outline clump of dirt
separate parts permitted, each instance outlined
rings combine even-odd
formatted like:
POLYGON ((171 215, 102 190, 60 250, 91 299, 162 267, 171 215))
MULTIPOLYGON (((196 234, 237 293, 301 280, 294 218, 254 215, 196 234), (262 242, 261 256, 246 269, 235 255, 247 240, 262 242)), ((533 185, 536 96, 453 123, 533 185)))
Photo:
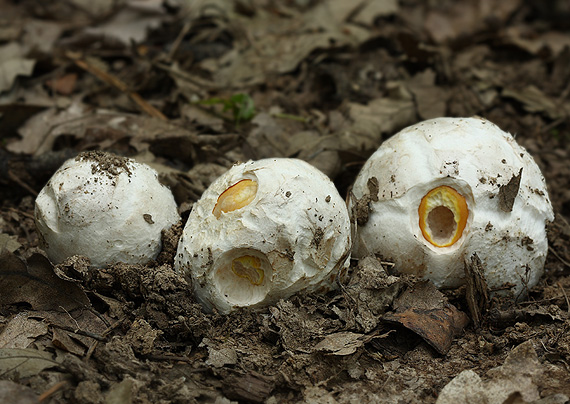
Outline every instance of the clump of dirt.
POLYGON ((89 161, 93 162, 92 167, 92 174, 103 173, 107 174, 110 179, 118 175, 122 172, 124 172, 130 177, 132 173, 129 167, 130 160, 127 158, 100 151, 81 152, 76 158, 76 161, 89 161))
POLYGON ((183 231, 183 226, 184 224, 181 220, 170 227, 162 231, 162 239, 161 237, 162 246, 161 250, 159 254, 155 260, 160 264, 173 263, 176 253, 177 253, 178 243, 183 231))
POLYGON ((356 219, 358 226, 362 226, 366 224, 368 220, 370 212, 370 201, 378 201, 378 181, 376 177, 373 177, 368 180, 367 187, 369 192, 364 195, 359 199, 355 198, 352 192, 349 197, 353 199, 352 213, 351 217, 356 219))

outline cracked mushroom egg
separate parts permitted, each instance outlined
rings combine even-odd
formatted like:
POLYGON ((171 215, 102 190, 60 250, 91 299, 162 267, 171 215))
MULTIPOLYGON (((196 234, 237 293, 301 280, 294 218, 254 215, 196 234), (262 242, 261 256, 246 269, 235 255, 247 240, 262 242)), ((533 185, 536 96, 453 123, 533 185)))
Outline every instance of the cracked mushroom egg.
POLYGON ((196 297, 208 312, 216 309, 222 313, 226 313, 237 307, 263 307, 302 290, 313 291, 331 288, 339 271, 348 266, 351 246, 350 221, 346 206, 332 182, 326 175, 307 163, 296 159, 276 158, 249 162, 237 165, 213 182, 193 208, 179 243, 175 264, 176 269, 184 272, 191 278, 196 297))
POLYGON ((393 261, 397 270, 430 279, 440 288, 454 288, 464 283, 464 262, 477 254, 483 265, 483 275, 490 290, 520 298, 537 283, 543 272, 548 247, 545 226, 554 218, 544 179, 537 165, 525 149, 518 145, 512 136, 485 119, 475 118, 439 118, 425 121, 407 128, 383 143, 364 165, 355 182, 349 202, 353 223, 357 225, 353 255, 359 258, 373 252, 393 261))
POLYGON ((157 172, 148 166, 130 159, 103 152, 85 152, 67 161, 58 169, 38 195, 35 205, 35 219, 41 243, 50 260, 56 264, 73 255, 82 255, 88 257, 93 267, 103 267, 118 262, 133 264, 143 264, 156 258, 161 248, 161 232, 174 224, 180 219, 174 197, 168 188, 160 184, 157 172))

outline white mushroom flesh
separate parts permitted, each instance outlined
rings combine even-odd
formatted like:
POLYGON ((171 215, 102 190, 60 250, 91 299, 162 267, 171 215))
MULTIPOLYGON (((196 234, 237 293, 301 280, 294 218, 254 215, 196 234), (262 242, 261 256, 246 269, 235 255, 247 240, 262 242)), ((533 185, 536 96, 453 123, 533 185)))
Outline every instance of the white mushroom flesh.
POLYGON ((174 224, 180 219, 173 196, 168 188, 160 184, 156 170, 130 159, 102 152, 87 152, 65 162, 52 177, 37 197, 35 207, 35 220, 43 246, 50 260, 56 264, 73 255, 83 255, 90 259, 92 266, 103 267, 118 262, 142 264, 156 258, 161 248, 161 232, 174 224))
MULTIPOLYGON (((383 143, 364 165, 354 185, 349 207, 356 216, 356 201, 369 200, 369 216, 358 229, 353 254, 359 257, 374 253, 394 261, 398 270, 431 279, 439 288, 456 287, 464 283, 464 260, 477 253, 485 269, 484 275, 490 289, 520 297, 531 287, 536 285, 543 272, 547 249, 545 225, 554 218, 544 179, 537 165, 525 149, 518 145, 512 136, 485 119, 477 118, 441 118, 425 121, 407 128, 383 143)), ((353 217, 355 224, 359 218, 353 217)))
POLYGON ((348 266, 351 243, 349 216, 344 202, 331 180, 315 168, 301 160, 278 158, 252 161, 234 166, 212 184, 193 207, 178 247, 175 268, 188 274, 192 281, 196 296, 208 311, 215 309, 225 314, 237 307, 263 307, 302 290, 312 291, 332 288, 339 271, 348 266))

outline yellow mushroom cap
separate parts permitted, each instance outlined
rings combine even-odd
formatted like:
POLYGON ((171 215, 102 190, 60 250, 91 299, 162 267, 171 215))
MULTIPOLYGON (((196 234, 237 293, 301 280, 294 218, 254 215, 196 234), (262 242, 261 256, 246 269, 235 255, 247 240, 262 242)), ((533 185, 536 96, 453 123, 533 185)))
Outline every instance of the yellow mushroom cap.
POLYGON ((394 261, 396 270, 430 279, 440 288, 456 287, 464 283, 464 261, 477 253, 486 269, 484 274, 490 289, 501 289, 517 298, 523 296, 526 290, 536 284, 543 271, 547 248, 545 224, 553 220, 553 214, 544 179, 537 165, 525 149, 518 145, 512 136, 484 118, 438 118, 418 123, 403 130, 383 143, 364 165, 355 182, 349 204, 355 227, 353 256, 360 257, 373 253, 394 261), (369 217, 359 217, 358 201, 369 201, 369 217))

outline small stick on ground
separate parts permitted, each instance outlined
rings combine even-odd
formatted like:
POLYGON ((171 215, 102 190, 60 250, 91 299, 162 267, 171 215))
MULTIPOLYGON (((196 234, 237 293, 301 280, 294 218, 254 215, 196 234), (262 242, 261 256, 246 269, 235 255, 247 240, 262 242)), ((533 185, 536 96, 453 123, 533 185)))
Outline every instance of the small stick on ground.
POLYGON ((79 58, 71 52, 67 52, 66 56, 70 58, 79 67, 87 71, 106 83, 125 93, 145 112, 150 116, 158 118, 167 122, 168 119, 165 115, 146 101, 137 93, 129 90, 126 84, 118 78, 79 58))
POLYGON ((41 394, 38 398, 38 402, 40 403, 48 399, 49 398, 58 391, 65 387, 68 383, 67 381, 62 381, 58 383, 57 383, 47 390, 41 394))
POLYGON ((555 257, 559 259, 561 263, 570 268, 570 263, 563 258, 550 246, 549 245, 549 250, 555 257))
POLYGON ((561 282, 557 282, 558 287, 560 288, 565 298, 567 305, 567 310, 569 314, 570 312, 570 302, 567 294, 564 288, 560 283, 561 282))

